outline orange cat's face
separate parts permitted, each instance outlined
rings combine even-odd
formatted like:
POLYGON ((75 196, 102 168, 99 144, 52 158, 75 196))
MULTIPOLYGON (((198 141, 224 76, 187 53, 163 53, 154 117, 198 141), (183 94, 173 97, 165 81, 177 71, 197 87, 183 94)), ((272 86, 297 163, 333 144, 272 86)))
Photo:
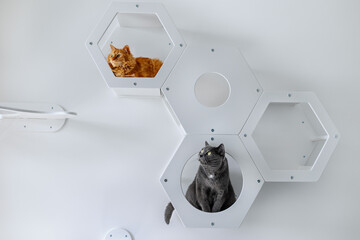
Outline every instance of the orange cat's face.
POLYGON ((108 62, 114 67, 119 67, 128 65, 128 62, 130 62, 134 60, 134 59, 131 53, 128 45, 124 46, 124 48, 122 49, 118 49, 116 48, 112 45, 110 45, 111 49, 111 53, 108 56, 108 62))

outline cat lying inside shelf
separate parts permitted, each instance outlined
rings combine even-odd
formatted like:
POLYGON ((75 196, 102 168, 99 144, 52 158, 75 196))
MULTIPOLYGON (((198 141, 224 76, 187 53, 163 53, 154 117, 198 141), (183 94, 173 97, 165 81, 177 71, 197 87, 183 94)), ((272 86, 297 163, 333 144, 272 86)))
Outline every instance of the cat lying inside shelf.
POLYGON ((148 77, 152 78, 156 76, 157 73, 163 64, 161 60, 141 57, 134 58, 132 54, 128 45, 125 45, 122 49, 118 49, 112 45, 110 45, 111 49, 111 53, 107 56, 107 61, 112 71, 116 77, 148 77))
MULTIPOLYGON (((206 142, 205 141, 205 146, 199 153, 199 157, 200 165, 196 174, 195 178, 188 188, 185 197, 191 205, 200 210, 207 212, 220 212, 230 207, 236 200, 235 193, 232 186, 229 175, 229 171, 227 158, 225 156, 225 148, 223 144, 221 144, 217 147, 213 147, 206 142)), ((165 221, 168 225, 174 208, 171 202, 169 203, 166 208, 165 213, 165 221)))

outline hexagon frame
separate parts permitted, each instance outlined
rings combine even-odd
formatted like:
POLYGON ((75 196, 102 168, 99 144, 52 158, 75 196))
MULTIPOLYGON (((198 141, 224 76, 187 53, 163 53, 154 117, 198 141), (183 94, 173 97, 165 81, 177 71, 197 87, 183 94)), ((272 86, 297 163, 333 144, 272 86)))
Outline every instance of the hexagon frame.
POLYGON ((275 182, 289 182, 291 181, 298 182, 317 181, 325 168, 330 157, 335 148, 340 137, 338 131, 328 115, 326 111, 314 93, 310 92, 263 92, 263 93, 250 116, 240 134, 241 139, 245 146, 249 152, 257 167, 266 181, 275 182), (261 152, 252 135, 263 115, 270 103, 305 103, 309 104, 310 108, 317 120, 325 131, 326 135, 321 137, 321 140, 326 140, 319 150, 312 167, 287 170, 279 170, 271 169, 269 165, 261 152))
POLYGON ((262 89, 260 85, 254 76, 240 52, 236 48, 219 45, 208 45, 204 44, 198 45, 193 44, 188 46, 165 83, 161 89, 168 107, 174 118, 182 129, 184 133, 199 134, 238 134, 244 125, 253 108, 261 95, 262 89), (198 102, 194 93, 194 87, 197 79, 203 74, 211 72, 219 73, 227 80, 230 86, 230 94, 226 102, 217 107, 207 107, 198 102), (224 65, 224 61, 228 63, 224 65))
POLYGON ((187 135, 183 140, 165 170, 161 177, 161 182, 171 201, 183 223, 187 227, 205 227, 222 228, 239 227, 255 199, 263 184, 263 179, 241 141, 238 135, 187 135), (182 170, 188 159, 189 159, 202 148, 206 139, 210 144, 215 145, 222 143, 226 146, 226 151, 240 166, 243 176, 243 186, 240 195, 235 203, 229 208, 223 211, 215 213, 209 213, 201 211, 193 207, 186 199, 182 191, 180 182, 181 178, 182 170))
POLYGON ((177 62, 182 53, 186 47, 186 43, 185 42, 179 33, 164 7, 161 3, 132 3, 112 2, 101 21, 97 25, 86 41, 86 46, 108 87, 114 90, 119 95, 160 96, 160 89, 163 84, 177 62), (164 62, 162 67, 154 78, 145 78, 115 77, 108 65, 107 61, 102 54, 101 50, 97 43, 98 43, 109 26, 118 13, 126 13, 147 14, 151 13, 156 15, 163 26, 173 46, 164 62))

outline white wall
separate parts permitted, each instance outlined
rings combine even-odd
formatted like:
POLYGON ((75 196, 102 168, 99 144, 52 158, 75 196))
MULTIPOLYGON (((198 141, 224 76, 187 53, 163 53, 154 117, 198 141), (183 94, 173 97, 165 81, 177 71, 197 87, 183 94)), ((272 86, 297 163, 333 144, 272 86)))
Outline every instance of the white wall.
POLYGON ((359 149, 360 117, 359 105, 360 69, 360 2, 356 0, 301 0, 296 1, 274 0, 219 1, 163 0, 165 6, 188 43, 196 39, 207 39, 236 45, 242 52, 265 90, 310 90, 317 94, 340 131, 342 138, 320 180, 315 183, 266 183, 239 229, 186 229, 174 213, 170 227, 164 224, 163 212, 168 200, 158 180, 182 137, 160 99, 138 99, 116 98, 106 86, 84 46, 85 40, 108 6, 109 1, 0 0, 0 102, 51 102, 60 104, 68 110, 78 112, 79 118, 68 122, 63 130, 55 134, 43 134, 5 131, 0 133, 0 239, 58 240, 69 239, 99 240, 112 227, 120 226, 128 229, 136 240, 183 239, 327 239, 357 239, 360 234, 360 173, 359 149))

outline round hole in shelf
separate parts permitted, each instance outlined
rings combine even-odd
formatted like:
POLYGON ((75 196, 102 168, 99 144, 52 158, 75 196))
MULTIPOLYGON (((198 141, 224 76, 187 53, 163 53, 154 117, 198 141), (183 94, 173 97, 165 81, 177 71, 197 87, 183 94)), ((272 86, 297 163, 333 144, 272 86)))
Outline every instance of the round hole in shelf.
POLYGON ((216 50, 212 49, 210 50, 213 52, 216 50))
POLYGON ((136 4, 136 7, 139 8, 139 6, 140 5, 136 4))
POLYGON ((262 181, 259 179, 258 178, 257 183, 260 183, 262 181))
POLYGON ((168 91, 171 89, 168 87, 165 89, 168 91))
POLYGON ((338 138, 338 135, 336 133, 335 138, 338 138))
POLYGON ((211 128, 211 132, 214 132, 216 130, 212 129, 211 128))
POLYGON ((214 226, 216 224, 213 222, 211 222, 211 226, 214 226))
MULTIPOLYGON (((181 174, 180 182, 182 190, 184 197, 186 196, 186 193, 189 187, 194 180, 200 165, 200 163, 198 159, 198 153, 195 153, 193 156, 188 159, 183 168, 181 174)), ((243 186, 243 178, 240 166, 239 165, 236 160, 231 157, 230 155, 226 154, 226 157, 228 162, 230 178, 234 191, 236 196, 240 196, 243 186)), ((226 151, 226 147, 225 145, 225 149, 226 151)), ((216 147, 218 146, 213 146, 216 147)), ((199 151, 201 150, 200 148, 199 151)), ((221 209, 224 210, 226 209, 221 209)))
POLYGON ((260 91, 259 87, 258 89, 256 89, 257 92, 261 92, 260 91))
POLYGON ((180 43, 179 46, 182 47, 183 47, 183 44, 180 43))
POLYGON ((291 176, 290 179, 293 180, 294 178, 294 176, 291 176))
POLYGON ((289 97, 293 96, 289 93, 288 96, 289 97))
POLYGON ((168 180, 169 179, 164 179, 164 182, 167 182, 168 180))
POLYGON ((132 84, 135 86, 137 86, 137 83, 135 82, 132 84))
POLYGON ((242 135, 245 137, 247 137, 247 134, 242 135))
POLYGON ((199 103, 207 107, 217 107, 223 105, 228 99, 230 95, 230 86, 228 81, 223 75, 216 73, 212 72, 208 72, 201 75, 197 80, 194 87, 195 96, 199 103))
POLYGON ((214 141, 214 137, 211 137, 211 141, 214 141))
POLYGON ((110 237, 112 237, 112 234, 110 234, 110 237))

